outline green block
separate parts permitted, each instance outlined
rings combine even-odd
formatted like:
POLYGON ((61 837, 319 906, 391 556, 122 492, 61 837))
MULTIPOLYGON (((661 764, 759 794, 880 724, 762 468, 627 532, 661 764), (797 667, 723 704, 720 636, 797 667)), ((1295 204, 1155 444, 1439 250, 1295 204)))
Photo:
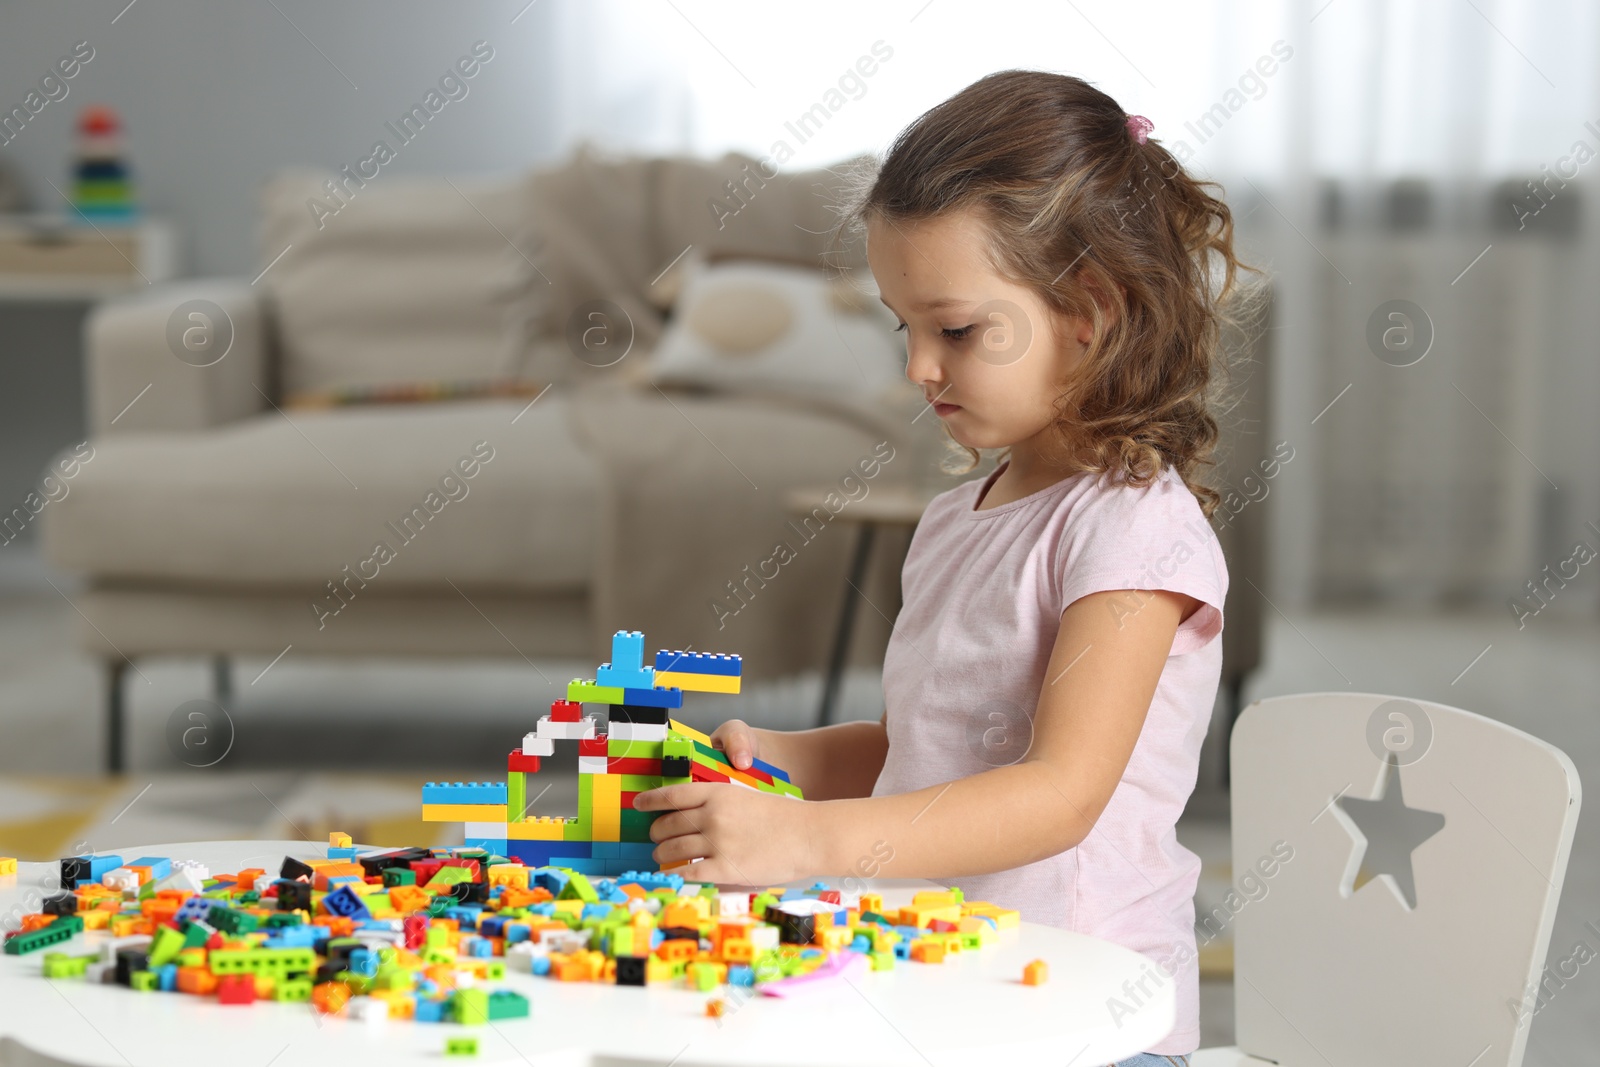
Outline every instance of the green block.
POLYGON ((507 772, 507 813, 508 821, 516 821, 521 819, 527 807, 526 788, 526 772, 507 772))
POLYGON ((219 905, 211 907, 206 918, 207 923, 219 931, 232 935, 241 935, 255 930, 259 924, 258 918, 254 915, 219 905))
POLYGON ((632 926, 623 925, 610 932, 609 942, 610 956, 630 956, 634 954, 634 939, 632 926))
POLYGON ((566 699, 573 702, 615 705, 625 704, 623 687, 605 686, 597 685, 593 680, 575 679, 569 682, 566 699))
POLYGON ((427 887, 453 885, 472 880, 472 873, 468 868, 461 866, 442 866, 427 883, 427 887))
POLYGON ((273 998, 278 1001, 293 1003, 308 1002, 311 996, 313 983, 311 978, 280 979, 274 983, 273 998))
POLYGON ((695 963, 689 969, 689 977, 698 992, 709 992, 717 988, 721 983, 718 979, 715 966, 705 963, 695 963))
POLYGON ((620 840, 624 842, 645 843, 651 842, 650 827, 658 813, 625 809, 620 812, 620 840))
POLYGON ((136 991, 150 992, 159 991, 159 977, 154 971, 146 970, 141 970, 130 973, 130 987, 136 991))
POLYGON ((359 995, 364 995, 370 991, 373 986, 373 979, 365 975, 352 971, 344 970, 336 973, 336 980, 345 983, 350 987, 352 994, 359 995))
POLYGON ((891 951, 875 951, 870 953, 871 969, 875 971, 884 971, 893 970, 895 965, 895 954, 891 951))
MULTIPOLYGON (((297 948, 275 949, 254 948, 245 950, 227 949, 211 950, 207 956, 207 965, 215 974, 266 974, 276 978, 292 974, 303 974, 313 971, 317 965, 316 953, 310 948, 297 948)), ((150 961, 155 962, 153 954, 150 961)))
POLYGON ((192 922, 187 922, 184 931, 184 942, 182 948, 186 949, 203 947, 210 936, 208 931, 198 923, 192 922))
POLYGON ((607 757, 616 758, 661 759, 664 753, 664 742, 633 739, 612 739, 607 742, 607 757))
POLYGON ((490 993, 488 999, 488 1019, 492 1021, 513 1018, 527 1018, 530 1013, 530 1005, 527 998, 511 990, 502 989, 490 993))
POLYGON ((696 755, 696 743, 690 738, 683 735, 670 734, 663 744, 663 751, 664 757, 671 758, 681 757, 692 758, 696 755))
POLYGON ((157 929, 150 946, 148 960, 151 968, 157 968, 175 959, 180 951, 185 947, 185 935, 172 927, 162 926, 157 929))
POLYGON ((446 894, 434 897, 427 906, 427 912, 430 917, 442 917, 446 911, 458 903, 453 896, 446 894))
POLYGON ((477 1056, 479 1051, 478 1037, 450 1037, 446 1039, 445 1052, 446 1056, 477 1056))
POLYGON ((450 1010, 455 1021, 465 1025, 483 1025, 489 1021, 489 1012, 488 995, 484 990, 477 988, 457 989, 451 999, 450 1010))
POLYGON ((579 798, 577 818, 566 823, 563 832, 563 841, 590 841, 593 837, 593 775, 579 774, 579 798))
POLYGON ((579 899, 587 903, 598 903, 598 895, 586 875, 577 871, 571 871, 569 879, 556 899, 563 900, 579 899))
POLYGON ((87 965, 98 958, 97 954, 90 954, 75 956, 59 952, 51 952, 46 954, 43 960, 43 972, 46 978, 80 978, 85 976, 87 965))
POLYGON ((641 792, 660 787, 665 780, 661 776, 651 775, 637 775, 625 774, 621 775, 620 790, 624 792, 641 792))
POLYGON ((416 884, 416 872, 408 867, 393 867, 383 870, 383 883, 386 888, 416 884))

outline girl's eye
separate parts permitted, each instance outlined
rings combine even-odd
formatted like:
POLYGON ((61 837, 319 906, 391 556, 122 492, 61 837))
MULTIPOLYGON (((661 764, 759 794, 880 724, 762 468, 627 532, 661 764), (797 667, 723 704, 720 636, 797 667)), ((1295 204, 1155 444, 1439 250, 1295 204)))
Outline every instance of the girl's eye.
POLYGON ((955 340, 959 340, 964 339, 969 336, 975 327, 975 324, 971 324, 957 329, 951 329, 947 328, 942 330, 942 335, 948 339, 955 340))

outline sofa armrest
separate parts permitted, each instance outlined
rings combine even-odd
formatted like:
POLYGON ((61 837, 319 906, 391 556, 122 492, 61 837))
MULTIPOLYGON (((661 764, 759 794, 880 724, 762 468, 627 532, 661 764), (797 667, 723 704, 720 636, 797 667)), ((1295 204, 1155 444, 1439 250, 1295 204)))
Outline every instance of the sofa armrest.
POLYGON ((210 279, 160 285, 145 293, 102 303, 91 312, 84 327, 89 430, 92 436, 151 430, 195 430, 231 421, 263 409, 271 390, 267 381, 269 350, 266 312, 261 295, 242 280, 210 279))

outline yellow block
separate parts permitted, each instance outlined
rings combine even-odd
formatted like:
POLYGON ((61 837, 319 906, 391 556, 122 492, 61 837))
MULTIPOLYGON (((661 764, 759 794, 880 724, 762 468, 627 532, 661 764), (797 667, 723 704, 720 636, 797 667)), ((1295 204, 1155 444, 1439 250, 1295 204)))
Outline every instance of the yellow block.
POLYGON ((620 812, 621 808, 620 793, 621 776, 609 774, 592 775, 592 841, 620 841, 620 812))
POLYGON ((685 725, 678 721, 669 719, 669 729, 709 746, 711 745, 710 737, 685 725))
POLYGON ((991 903, 982 901, 967 901, 962 907, 962 914, 992 918, 1000 929, 1015 928, 1020 924, 1020 912, 1000 907, 991 903))
MULTIPOLYGON (((564 828, 568 820, 558 817, 530 816, 526 821, 506 823, 506 840, 525 840, 560 841, 564 839, 564 828)), ((497 868, 490 867, 491 872, 497 868)))
POLYGON ((487 876, 488 884, 491 888, 498 885, 504 885, 522 889, 528 888, 529 868, 519 864, 497 864, 487 868, 487 876))
POLYGON ((675 687, 687 692, 699 692, 725 694, 739 694, 741 677, 720 675, 670 671, 671 672, 656 672, 653 677, 655 685, 659 687, 675 687))
POLYGON ((349 834, 335 831, 329 834, 329 846, 339 848, 347 848, 352 846, 352 839, 349 834))
POLYGON ((507 804, 423 804, 423 822, 505 822, 507 818, 507 804))

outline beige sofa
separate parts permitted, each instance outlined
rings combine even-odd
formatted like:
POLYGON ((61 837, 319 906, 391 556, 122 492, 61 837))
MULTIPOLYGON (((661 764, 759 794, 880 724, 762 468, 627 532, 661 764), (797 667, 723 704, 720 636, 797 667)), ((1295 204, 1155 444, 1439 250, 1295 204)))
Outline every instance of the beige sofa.
MULTIPOLYGON (((833 484, 885 440, 903 457, 924 456, 926 440, 899 407, 843 411, 766 394, 673 393, 647 384, 640 373, 665 321, 666 267, 682 249, 859 266, 827 240, 834 173, 799 174, 750 190, 748 160, 605 160, 586 153, 559 167, 498 179, 384 179, 357 190, 318 225, 306 201, 325 193, 326 174, 286 173, 265 189, 259 278, 183 282, 97 308, 85 328, 92 456, 40 526, 46 558, 85 579, 75 601, 83 646, 108 664, 106 768, 124 768, 123 680, 131 662, 155 655, 294 657, 356 655, 605 659, 616 628, 642 629, 654 644, 742 654, 751 679, 786 676, 825 663, 853 541, 846 529, 817 538, 730 623, 710 606, 748 565, 770 555, 792 489, 833 484), (293 406, 291 397, 342 395, 398 382, 492 380, 530 383, 528 395, 392 404, 293 406), (573 357, 565 330, 574 309, 608 298, 632 320, 637 356, 601 370, 573 357), (733 226, 705 208, 732 181, 747 193, 733 226), (211 349, 184 350, 191 327, 211 349)), ((1252 506, 1223 537, 1244 546, 1227 608, 1228 671, 1241 677, 1259 658, 1259 616, 1245 574, 1259 576, 1259 507, 1252 506)), ((899 539, 881 537, 855 644, 858 662, 878 661, 897 599, 899 539)), ((1243 436, 1234 465, 1247 470, 1266 449, 1264 435, 1243 436)), ((910 459, 886 466, 878 484, 908 482, 910 459)), ((548 678, 530 708, 559 695, 566 678, 548 678)))

